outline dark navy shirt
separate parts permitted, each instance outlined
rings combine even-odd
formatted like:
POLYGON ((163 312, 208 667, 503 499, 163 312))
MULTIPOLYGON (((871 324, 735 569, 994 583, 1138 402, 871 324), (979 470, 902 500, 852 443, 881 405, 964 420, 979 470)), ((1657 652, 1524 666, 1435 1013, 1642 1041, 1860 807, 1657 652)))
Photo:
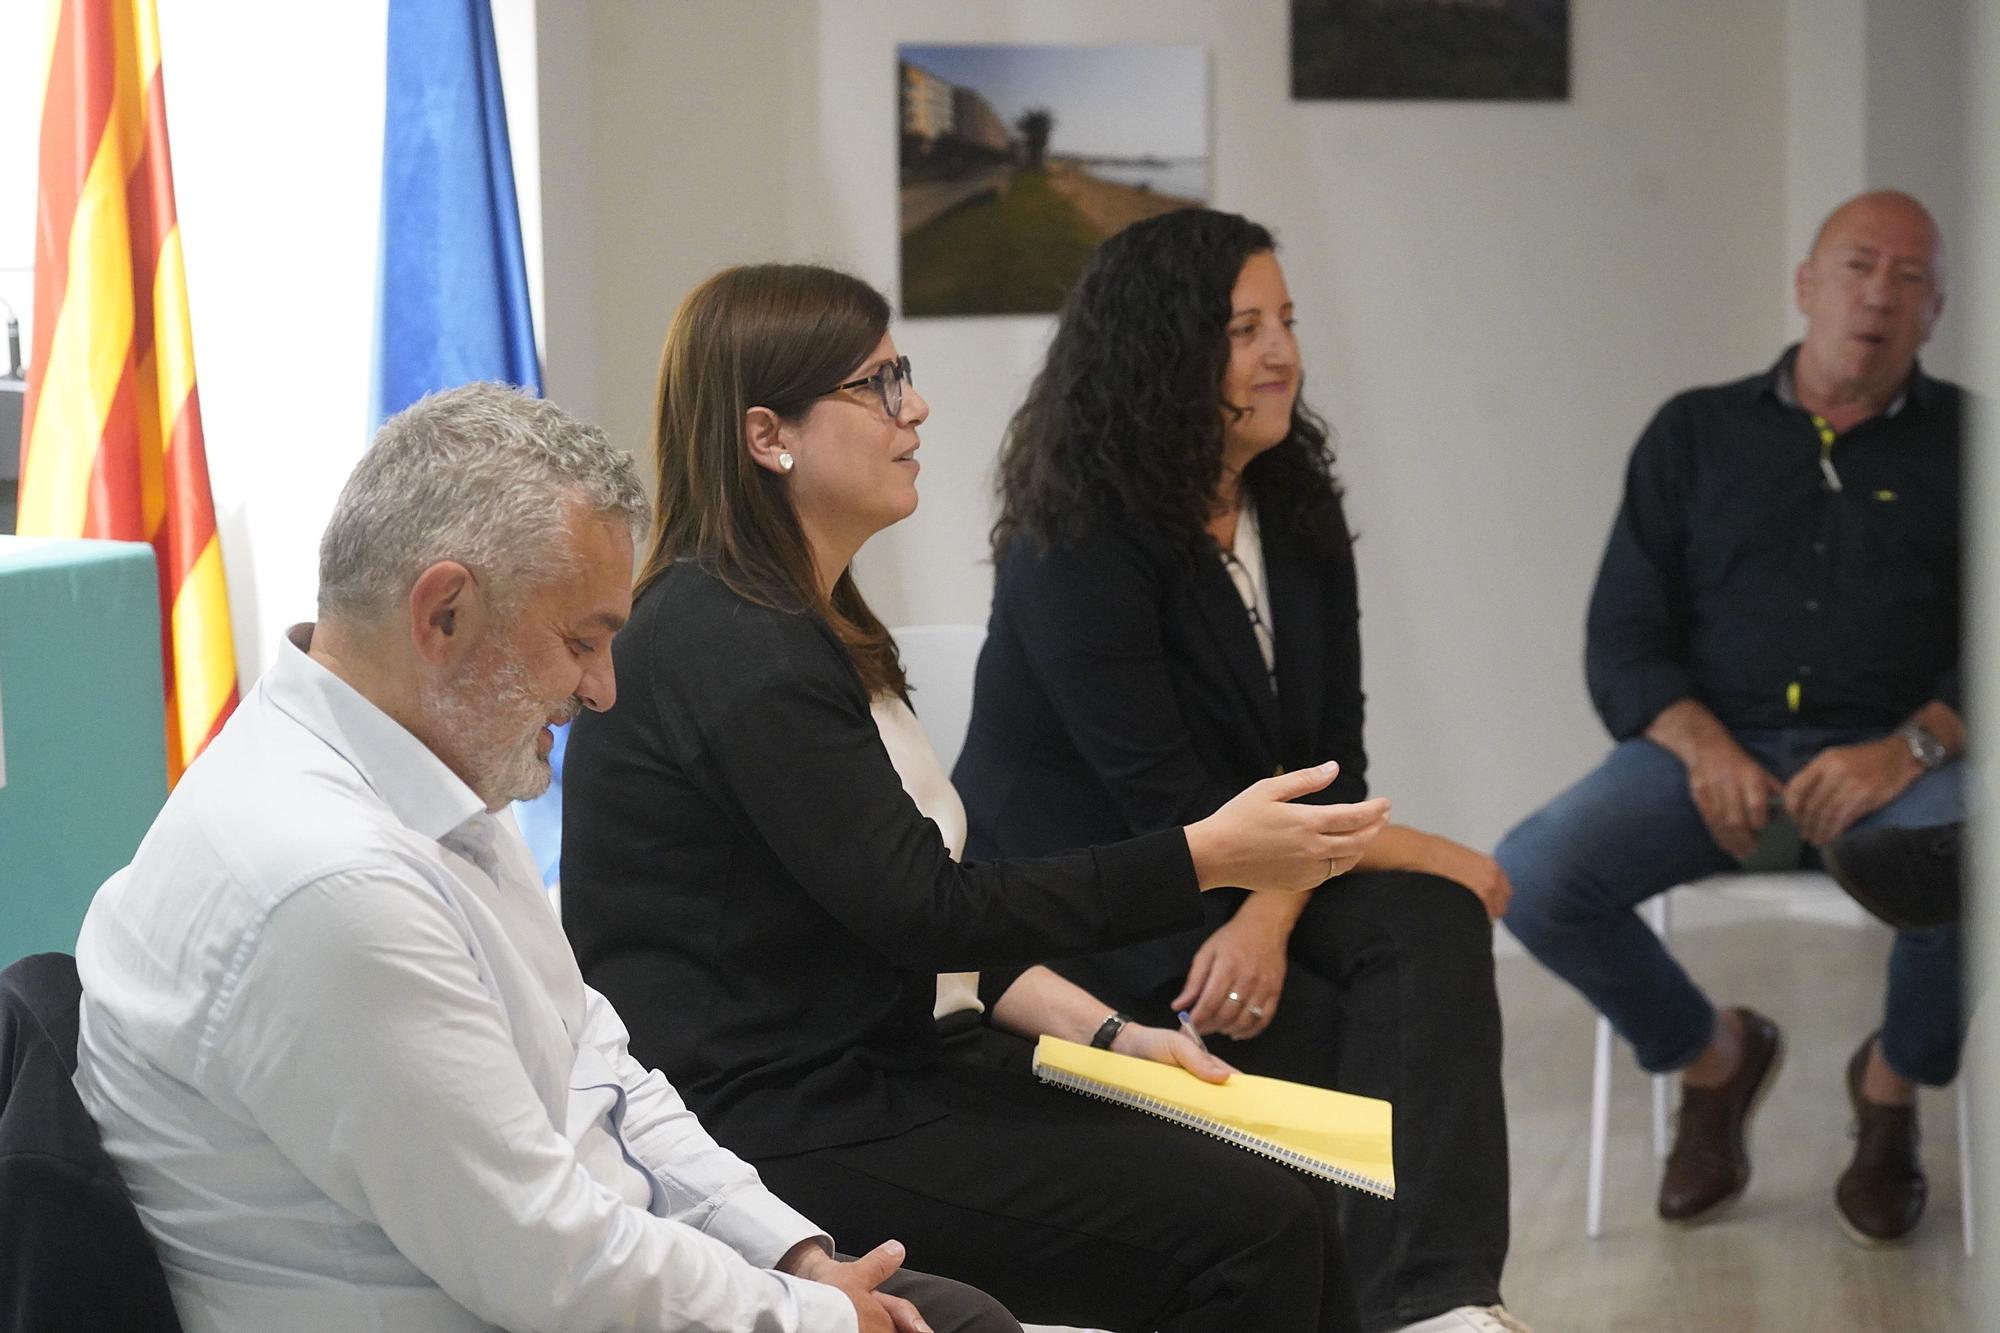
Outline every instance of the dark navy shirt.
POLYGON ((1661 408, 1632 451, 1625 490, 1593 591, 1587 623, 1586 672, 1593 703, 1614 738, 1639 735, 1662 709, 1683 698, 1697 698, 1732 730, 1796 727, 1894 727, 1931 699, 1960 705, 1962 390, 1917 370, 1896 405, 1823 445, 1820 430, 1789 393, 1793 347, 1769 371, 1735 383, 1683 392, 1661 408))

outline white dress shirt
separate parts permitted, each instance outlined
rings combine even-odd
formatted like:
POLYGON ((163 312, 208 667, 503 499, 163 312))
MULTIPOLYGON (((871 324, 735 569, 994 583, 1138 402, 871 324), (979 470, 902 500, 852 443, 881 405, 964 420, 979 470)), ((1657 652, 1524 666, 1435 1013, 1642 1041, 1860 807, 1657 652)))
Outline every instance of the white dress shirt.
POLYGON ((706 1134, 666 1080, 632 1060, 618 1016, 582 980, 524 846, 423 743, 303 651, 311 630, 303 626, 170 798, 130 865, 107 881, 93 902, 76 948, 83 989, 77 1085, 158 1249, 188 1333, 505 1329, 854 1330, 854 1308, 839 1291, 769 1270, 799 1240, 825 1237, 706 1134))

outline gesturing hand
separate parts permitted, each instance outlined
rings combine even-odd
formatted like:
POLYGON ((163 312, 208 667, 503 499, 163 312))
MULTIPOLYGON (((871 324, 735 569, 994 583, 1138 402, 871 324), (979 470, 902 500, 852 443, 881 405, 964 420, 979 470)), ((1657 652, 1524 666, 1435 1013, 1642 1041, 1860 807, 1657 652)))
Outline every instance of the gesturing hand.
POLYGON ((1256 890, 1304 891, 1351 867, 1388 821, 1389 803, 1380 797, 1353 804, 1316 805, 1296 803, 1297 799, 1324 788, 1339 770, 1332 762, 1312 768, 1290 772, 1254 783, 1205 819, 1187 827, 1186 836, 1201 888, 1236 886, 1256 890))
POLYGON ((876 1288, 900 1268, 906 1253, 900 1242, 890 1240, 853 1261, 839 1261, 812 1244, 786 1257, 794 1262, 785 1271, 841 1290, 855 1306, 860 1333, 933 1333, 913 1304, 876 1288))
POLYGON ((1894 735, 1876 740, 1821 750, 1784 788, 1783 804, 1807 842, 1820 846, 1835 840, 1859 819, 1894 800, 1922 771, 1902 740, 1894 735))
POLYGON ((1177 1010, 1188 1010, 1196 1029, 1204 1033, 1217 1033, 1245 1041, 1263 1032, 1275 1015, 1281 998, 1287 967, 1287 933, 1251 919, 1241 909, 1204 941, 1194 956, 1184 986, 1172 1005, 1177 1010))

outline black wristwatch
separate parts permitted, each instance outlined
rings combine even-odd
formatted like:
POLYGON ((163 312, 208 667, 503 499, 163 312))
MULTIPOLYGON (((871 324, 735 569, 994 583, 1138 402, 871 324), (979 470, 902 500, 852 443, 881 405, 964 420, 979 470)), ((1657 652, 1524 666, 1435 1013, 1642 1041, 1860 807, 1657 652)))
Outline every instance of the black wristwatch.
POLYGON ((1907 723, 1895 731, 1894 735, 1904 742, 1913 758, 1924 771, 1936 770, 1947 760, 1945 745, 1934 735, 1916 723, 1907 723))
POLYGON ((1134 1021, 1127 1015, 1120 1012, 1113 1012, 1104 1019, 1090 1040, 1089 1045, 1095 1049, 1109 1050, 1118 1035, 1126 1025, 1134 1021))

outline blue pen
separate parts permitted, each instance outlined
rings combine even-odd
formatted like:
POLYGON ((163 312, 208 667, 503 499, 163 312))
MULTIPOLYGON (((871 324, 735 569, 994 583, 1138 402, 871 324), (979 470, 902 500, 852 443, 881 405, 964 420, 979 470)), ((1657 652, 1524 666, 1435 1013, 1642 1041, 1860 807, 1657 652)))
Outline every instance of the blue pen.
POLYGON ((1189 1012, 1185 1010, 1177 1011, 1177 1018, 1181 1029, 1202 1053, 1207 1053, 1207 1048, 1201 1036, 1193 1024, 1189 1012))

